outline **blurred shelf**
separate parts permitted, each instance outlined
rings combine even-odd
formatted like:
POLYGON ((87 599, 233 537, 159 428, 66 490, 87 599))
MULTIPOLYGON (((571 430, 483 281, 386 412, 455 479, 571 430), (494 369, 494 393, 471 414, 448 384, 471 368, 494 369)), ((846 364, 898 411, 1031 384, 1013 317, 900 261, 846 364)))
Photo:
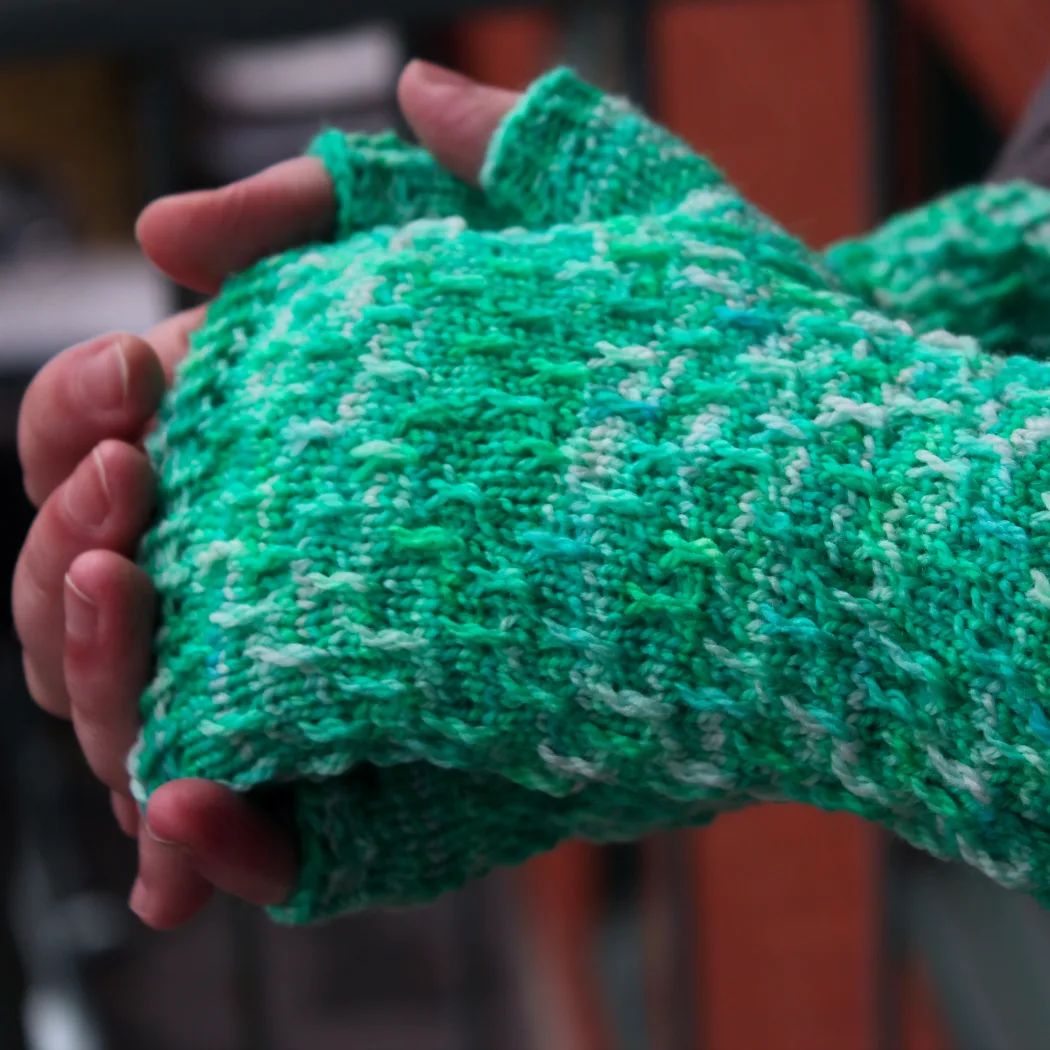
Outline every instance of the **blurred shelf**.
POLYGON ((172 311, 169 285, 135 248, 123 248, 68 251, 14 257, 0 263, 0 373, 31 373, 58 351, 105 332, 122 331, 143 334, 172 311))
POLYGON ((206 48, 186 64, 186 82, 204 104, 225 114, 270 121, 275 118, 317 113, 335 104, 348 108, 371 105, 392 86, 405 61, 404 48, 399 32, 388 24, 377 23, 342 32, 334 31, 319 37, 206 48))

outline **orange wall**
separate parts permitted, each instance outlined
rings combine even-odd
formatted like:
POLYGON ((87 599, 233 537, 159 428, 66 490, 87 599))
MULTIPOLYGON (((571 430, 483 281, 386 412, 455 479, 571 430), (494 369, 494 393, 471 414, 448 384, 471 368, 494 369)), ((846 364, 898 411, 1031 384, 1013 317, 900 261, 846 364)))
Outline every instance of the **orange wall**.
POLYGON ((877 966, 880 918, 877 907, 877 835, 853 817, 826 814, 802 806, 764 806, 720 818, 709 830, 696 836, 699 876, 696 938, 700 949, 699 989, 705 1050, 738 1050, 749 1046, 765 1050, 810 1050, 822 1046, 839 1050, 875 1050, 877 1026, 877 966))
POLYGON ((867 221, 865 71, 863 4, 858 0, 756 0, 719 4, 680 2, 658 4, 655 39, 656 107, 659 118, 714 160, 755 201, 810 242, 818 244, 862 229, 867 221))
POLYGON ((557 46, 557 28, 553 18, 530 7, 475 15, 462 23, 457 33, 456 45, 461 69, 481 81, 516 90, 521 89, 553 63, 557 46))
POLYGON ((1044 0, 926 0, 907 0, 907 8, 936 34, 961 71, 968 77, 985 104, 1003 129, 1009 128, 1021 115, 1033 91, 1044 76, 1050 57, 1050 6, 1044 0))

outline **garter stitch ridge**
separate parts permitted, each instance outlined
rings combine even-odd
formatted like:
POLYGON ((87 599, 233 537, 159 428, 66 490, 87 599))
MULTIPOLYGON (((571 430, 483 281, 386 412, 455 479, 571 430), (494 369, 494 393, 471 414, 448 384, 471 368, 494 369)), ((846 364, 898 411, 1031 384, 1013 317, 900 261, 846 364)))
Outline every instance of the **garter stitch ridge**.
POLYGON ((613 841, 676 825, 697 825, 754 800, 797 800, 874 819, 938 856, 964 859, 1006 884, 1050 897, 1050 366, 1038 360, 1050 328, 1050 195, 1025 184, 961 192, 820 258, 747 203, 706 160, 620 102, 557 70, 535 84, 496 134, 477 191, 442 173, 425 154, 394 139, 324 134, 314 148, 333 174, 339 207, 333 240, 269 258, 227 284, 180 370, 149 447, 160 479, 160 512, 141 553, 162 597, 156 677, 143 699, 144 731, 130 762, 138 799, 173 777, 203 776, 244 789, 284 784, 293 795, 303 853, 298 890, 274 916, 298 923, 369 905, 415 903, 573 836, 613 841))

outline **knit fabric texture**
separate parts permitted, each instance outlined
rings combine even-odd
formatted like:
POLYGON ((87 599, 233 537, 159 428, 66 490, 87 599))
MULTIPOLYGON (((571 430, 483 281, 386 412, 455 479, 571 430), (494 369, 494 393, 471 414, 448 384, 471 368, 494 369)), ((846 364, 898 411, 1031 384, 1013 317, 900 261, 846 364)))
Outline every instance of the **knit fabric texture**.
POLYGON ((999 353, 1047 356, 1050 338, 1050 193, 1021 182, 997 186, 969 187, 908 214, 895 218, 868 238, 834 247, 827 260, 847 289, 892 316, 906 318, 917 332, 926 333, 942 329, 978 338, 983 349, 999 353))
POLYGON ((938 856, 964 859, 1007 885, 1050 896, 1050 365, 989 351, 1043 348, 1050 263, 1050 194, 1023 184, 962 192, 821 258, 745 201, 708 162, 630 108, 559 70, 536 82, 494 137, 477 192, 444 175, 425 154, 394 139, 324 134, 315 147, 334 177, 339 205, 334 240, 268 258, 228 283, 180 370, 149 447, 159 476, 160 512, 141 553, 162 598, 155 679, 143 700, 144 730, 130 762, 138 799, 172 778, 202 776, 244 789, 281 786, 293 799, 302 851, 299 888, 274 917, 299 923, 366 906, 418 902, 575 835, 605 842, 703 822, 756 800, 794 800, 870 817, 938 856))

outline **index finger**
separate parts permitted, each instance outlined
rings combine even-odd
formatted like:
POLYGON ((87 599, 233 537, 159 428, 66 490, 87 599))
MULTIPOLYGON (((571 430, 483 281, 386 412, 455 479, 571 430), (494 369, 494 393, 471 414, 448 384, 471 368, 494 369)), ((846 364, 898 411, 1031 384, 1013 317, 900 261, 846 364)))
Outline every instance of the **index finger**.
POLYGON ((257 260, 282 249, 323 237, 332 224, 335 205, 332 181, 323 163, 318 158, 304 157, 280 163, 260 173, 220 189, 200 191, 161 198, 146 208, 140 217, 135 231, 144 252, 158 268, 182 286, 207 294, 214 294, 229 275, 242 270, 257 260))

